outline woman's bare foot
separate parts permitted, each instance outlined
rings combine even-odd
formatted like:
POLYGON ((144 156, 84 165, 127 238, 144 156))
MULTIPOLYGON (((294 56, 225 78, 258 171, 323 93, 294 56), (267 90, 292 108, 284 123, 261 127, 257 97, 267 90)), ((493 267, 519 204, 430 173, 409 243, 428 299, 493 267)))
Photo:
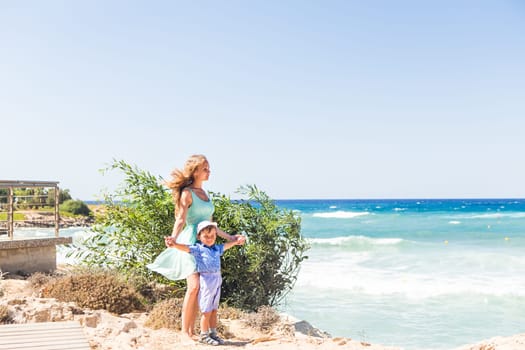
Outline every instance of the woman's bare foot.
POLYGON ((198 339, 195 335, 186 333, 187 332, 182 332, 181 335, 181 343, 184 345, 190 345, 195 343, 198 339))

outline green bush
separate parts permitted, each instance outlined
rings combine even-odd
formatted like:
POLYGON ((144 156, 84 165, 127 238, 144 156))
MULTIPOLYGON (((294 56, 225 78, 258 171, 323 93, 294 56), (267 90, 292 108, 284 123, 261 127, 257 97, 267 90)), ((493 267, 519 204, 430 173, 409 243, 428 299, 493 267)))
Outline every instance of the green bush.
POLYGON ((89 216, 91 215, 91 211, 89 208, 83 201, 79 200, 75 200, 69 199, 59 206, 59 210, 67 212, 77 215, 89 216))
POLYGON ((276 306, 292 288, 295 283, 301 262, 306 258, 305 253, 309 246, 300 233, 300 217, 292 211, 280 208, 262 191, 255 186, 243 186, 238 191, 246 200, 234 201, 223 195, 212 193, 212 197, 215 207, 215 220, 219 223, 219 227, 225 231, 232 234, 241 233, 247 236, 248 240, 247 244, 239 249, 231 249, 225 252, 222 263, 222 272, 224 281, 222 289, 223 297, 231 306, 254 311, 261 306, 269 305, 276 306))
MULTIPOLYGON (((95 224, 91 229, 93 235, 83 242, 70 246, 72 249, 68 255, 74 257, 88 266, 100 266, 115 270, 127 276, 137 276, 144 275, 146 279, 166 282, 146 268, 145 264, 153 260, 165 247, 163 236, 170 235, 174 222, 173 206, 171 194, 162 186, 157 178, 122 161, 118 161, 104 171, 118 169, 125 174, 124 183, 113 194, 109 193, 104 194, 105 211, 97 216, 95 224)), ((184 287, 181 280, 178 284, 180 288, 184 287)))
MULTIPOLYGON (((301 262, 307 258, 305 253, 309 247, 300 233, 300 217, 292 211, 279 208, 265 193, 252 186, 241 187, 239 193, 246 199, 235 201, 219 193, 210 192, 215 208, 214 220, 218 222, 220 228, 231 234, 241 233, 247 236, 247 244, 227 251, 223 257, 222 270, 224 281, 222 289, 222 299, 232 306, 248 310, 255 310, 264 305, 277 305, 291 289, 295 283, 301 262)), ((72 246, 73 250, 70 254, 89 266, 101 266, 116 270, 128 276, 135 275, 143 275, 152 280, 177 286, 181 288, 185 286, 185 280, 173 282, 147 269, 145 265, 150 262, 165 249, 163 237, 170 234, 174 223, 174 207, 171 194, 161 183, 161 179, 128 164, 123 161, 116 161, 105 171, 117 169, 125 174, 124 183, 112 194, 105 194, 106 211, 97 220, 92 230, 93 235, 85 241, 72 246)))
MULTIPOLYGON (((58 200, 59 204, 61 204, 68 200, 71 200, 72 198, 69 192, 69 189, 59 189, 58 196, 58 200)), ((53 188, 47 192, 47 196, 46 203, 49 206, 54 206, 55 204, 55 189, 53 188)))

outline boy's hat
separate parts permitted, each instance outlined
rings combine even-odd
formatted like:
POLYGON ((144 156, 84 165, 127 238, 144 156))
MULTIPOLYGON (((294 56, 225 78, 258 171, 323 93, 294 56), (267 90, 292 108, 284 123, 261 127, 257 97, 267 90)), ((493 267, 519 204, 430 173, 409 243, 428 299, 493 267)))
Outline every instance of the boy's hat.
POLYGON ((209 226, 213 226, 217 228, 217 224, 218 223, 205 220, 205 221, 200 222, 197 227, 197 232, 199 233, 205 228, 209 226))

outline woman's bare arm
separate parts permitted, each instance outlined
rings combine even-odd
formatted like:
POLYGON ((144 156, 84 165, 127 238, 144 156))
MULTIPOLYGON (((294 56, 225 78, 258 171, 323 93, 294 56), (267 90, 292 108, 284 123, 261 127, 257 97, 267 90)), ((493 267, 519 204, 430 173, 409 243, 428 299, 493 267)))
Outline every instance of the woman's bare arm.
POLYGON ((171 247, 170 243, 175 242, 178 236, 182 231, 186 223, 186 221, 188 210, 192 203, 192 198, 190 190, 185 189, 182 193, 180 199, 180 203, 178 212, 176 214, 176 218, 174 226, 172 232, 171 236, 165 237, 166 246, 171 247))
POLYGON ((233 236, 218 228, 217 229, 217 235, 223 238, 228 241, 235 241, 237 240, 236 236, 233 236))

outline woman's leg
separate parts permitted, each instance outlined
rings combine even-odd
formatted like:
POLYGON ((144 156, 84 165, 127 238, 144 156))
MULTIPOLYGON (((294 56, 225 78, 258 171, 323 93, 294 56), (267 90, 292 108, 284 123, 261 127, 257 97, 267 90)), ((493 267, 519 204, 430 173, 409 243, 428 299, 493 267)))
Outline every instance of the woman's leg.
POLYGON ((194 335, 194 326, 197 315, 198 307, 198 295, 200 286, 198 273, 195 273, 187 277, 187 288, 183 302, 182 311, 182 331, 191 337, 194 335))

